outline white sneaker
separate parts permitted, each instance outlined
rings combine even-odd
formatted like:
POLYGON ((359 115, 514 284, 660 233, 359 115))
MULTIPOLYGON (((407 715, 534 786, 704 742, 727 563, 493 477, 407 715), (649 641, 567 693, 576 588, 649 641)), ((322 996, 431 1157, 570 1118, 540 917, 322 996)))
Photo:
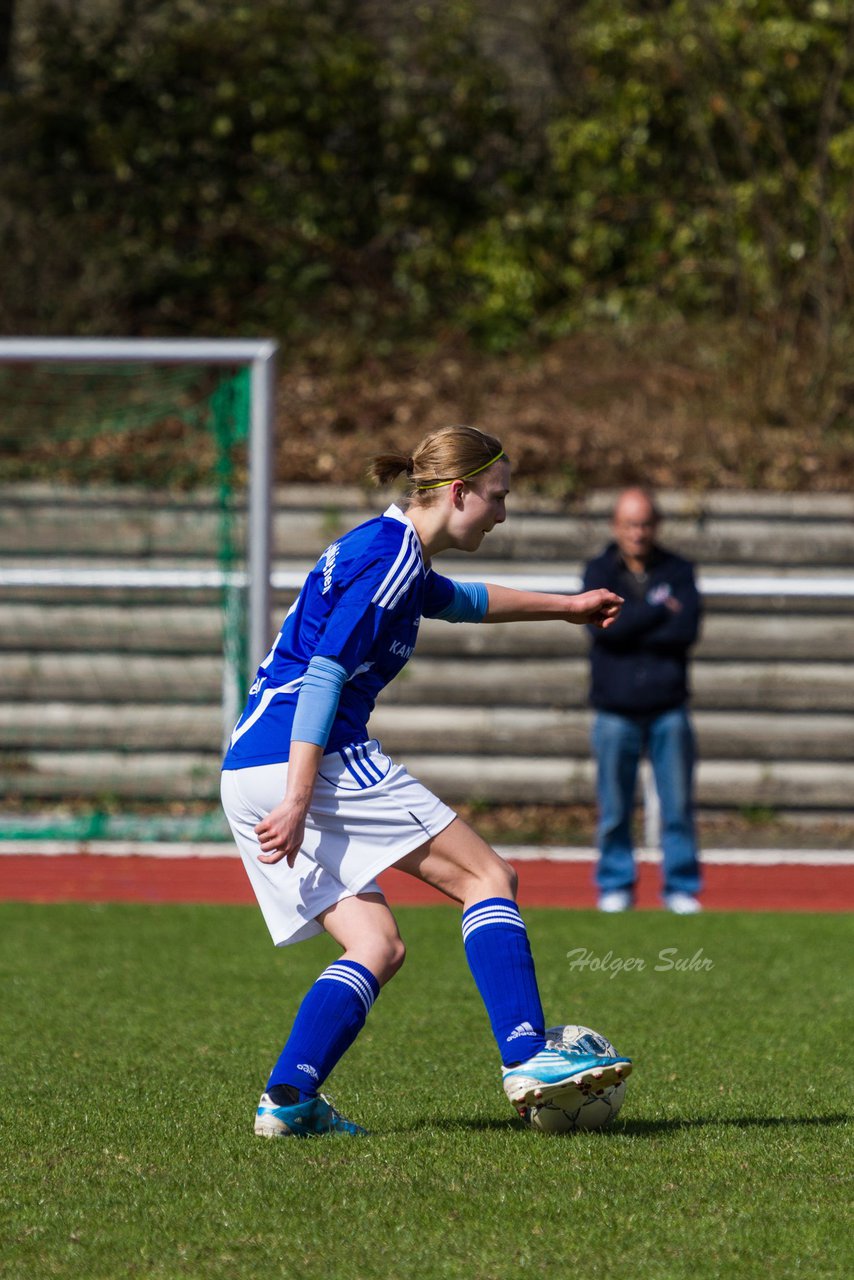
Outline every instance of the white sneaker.
POLYGON ((575 1105, 580 1105, 586 1095, 602 1090, 627 1078, 632 1069, 631 1060, 621 1057, 613 1057, 546 1047, 531 1058, 515 1067, 503 1068, 503 1086, 508 1099, 517 1109, 542 1103, 558 1096, 575 1099, 575 1105))
POLYGON ((256 1114, 254 1129, 255 1135, 269 1138, 314 1136, 326 1134, 346 1134, 350 1136, 365 1136, 367 1131, 356 1123, 345 1119, 322 1094, 303 1102, 290 1105, 276 1105, 265 1091, 260 1100, 256 1114))
POLYGON ((630 890, 615 890, 602 893, 598 899, 598 910, 607 913, 616 913, 628 911, 633 907, 633 896, 630 890))
POLYGON ((702 905, 695 896, 684 892, 675 892, 665 896, 664 903, 667 910, 680 915, 692 915, 702 912, 702 905))

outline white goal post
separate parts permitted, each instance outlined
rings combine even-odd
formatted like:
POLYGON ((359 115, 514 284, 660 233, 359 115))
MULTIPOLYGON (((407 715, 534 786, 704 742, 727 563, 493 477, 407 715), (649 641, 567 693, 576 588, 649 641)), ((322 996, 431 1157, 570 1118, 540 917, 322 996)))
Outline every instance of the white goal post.
MULTIPOLYGON (((46 362, 71 363, 228 366, 249 367, 250 393, 246 561, 247 569, 247 650, 252 668, 269 647, 271 603, 272 513, 273 464, 272 449, 275 408, 275 373, 278 344, 270 339, 134 339, 44 338, 29 337, 14 339, 0 338, 0 364, 46 362)), ((190 585, 175 578, 174 585, 190 585)), ((218 585, 223 575, 215 574, 218 585)))

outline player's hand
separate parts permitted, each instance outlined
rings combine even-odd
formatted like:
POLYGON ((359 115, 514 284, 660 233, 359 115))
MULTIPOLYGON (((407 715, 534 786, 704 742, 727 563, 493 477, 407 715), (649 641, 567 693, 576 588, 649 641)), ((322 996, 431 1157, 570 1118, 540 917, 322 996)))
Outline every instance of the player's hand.
POLYGON ((254 828, 262 851, 258 856, 259 861, 266 864, 275 864, 285 858, 291 868, 303 842, 306 815, 304 804, 287 798, 275 808, 254 828))
POLYGON ((610 626, 616 619, 624 602, 623 598, 604 588, 598 588, 566 598, 570 622, 591 625, 604 629, 610 626))

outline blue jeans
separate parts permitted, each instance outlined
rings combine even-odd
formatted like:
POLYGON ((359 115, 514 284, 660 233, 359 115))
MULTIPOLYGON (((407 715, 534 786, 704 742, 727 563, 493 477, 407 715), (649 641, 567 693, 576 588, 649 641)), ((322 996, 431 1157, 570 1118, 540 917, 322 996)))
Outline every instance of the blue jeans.
POLYGON ((595 878, 600 891, 632 890, 636 877, 631 824, 639 762, 645 753, 651 762, 661 813, 661 837, 663 861, 663 893, 698 893, 701 881, 694 824, 692 786, 695 751, 693 728, 685 707, 658 714, 627 716, 602 711, 596 712, 592 732, 592 744, 597 763, 597 794, 599 809, 598 837, 599 859, 595 878))

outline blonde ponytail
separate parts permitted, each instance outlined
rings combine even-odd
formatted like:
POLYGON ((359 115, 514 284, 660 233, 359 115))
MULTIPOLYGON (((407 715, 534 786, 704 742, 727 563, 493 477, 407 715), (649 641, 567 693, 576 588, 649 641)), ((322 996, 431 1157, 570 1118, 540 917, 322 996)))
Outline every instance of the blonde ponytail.
POLYGON ((472 479, 506 456, 500 441, 496 437, 469 426, 452 426, 430 433, 417 446, 411 457, 398 453, 385 453, 372 458, 367 472, 376 484, 388 484, 404 471, 408 475, 407 495, 413 502, 428 505, 437 498, 439 491, 457 479, 472 479))

